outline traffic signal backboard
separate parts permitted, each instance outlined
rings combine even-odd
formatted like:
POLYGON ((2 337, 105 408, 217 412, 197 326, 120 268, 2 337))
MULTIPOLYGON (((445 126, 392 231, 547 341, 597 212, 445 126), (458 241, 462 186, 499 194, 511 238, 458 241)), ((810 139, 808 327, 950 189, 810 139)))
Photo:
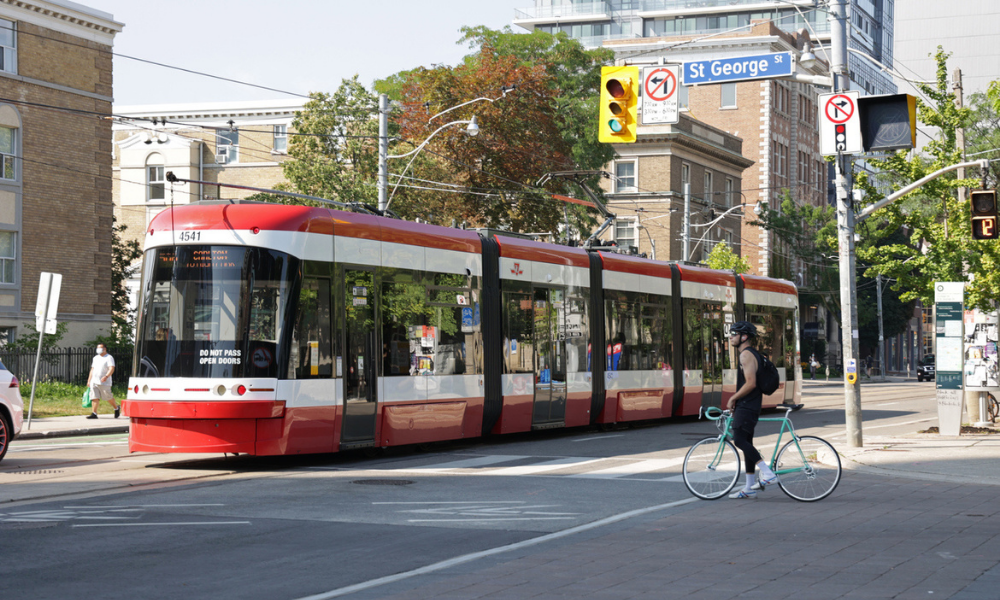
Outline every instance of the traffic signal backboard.
POLYGON ((970 204, 971 214, 972 237, 979 240, 1000 238, 1000 229, 998 229, 998 212, 996 190, 976 190, 971 192, 970 204))

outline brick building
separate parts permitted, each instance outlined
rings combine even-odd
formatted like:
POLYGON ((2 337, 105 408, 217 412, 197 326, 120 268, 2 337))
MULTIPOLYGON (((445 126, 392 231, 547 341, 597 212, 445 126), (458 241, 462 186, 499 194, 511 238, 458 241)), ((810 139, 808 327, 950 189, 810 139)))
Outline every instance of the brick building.
POLYGON ((254 102, 134 106, 115 107, 115 114, 122 118, 114 127, 114 153, 113 168, 116 174, 113 190, 116 216, 129 227, 123 237, 142 242, 146 225, 155 214, 172 204, 184 204, 202 199, 227 198, 245 198, 255 192, 218 186, 166 183, 165 174, 172 171, 178 178, 264 188, 270 188, 284 180, 281 164, 287 157, 288 134, 294 114, 301 109, 305 101, 252 101, 254 102))
POLYGON ((33 323, 39 277, 42 270, 63 274, 58 320, 69 325, 62 344, 77 346, 108 330, 111 322, 111 280, 112 174, 111 166, 112 46, 116 34, 124 27, 109 14, 64 0, 4 0, 0 2, 0 218, 0 344, 14 338, 26 323, 33 323))
POLYGON ((617 215, 614 227, 602 238, 615 240, 620 247, 631 246, 657 260, 684 260, 680 233, 683 229, 684 183, 690 183, 691 261, 703 261, 716 242, 725 240, 737 253, 742 235, 741 211, 736 209, 709 229, 699 226, 709 223, 740 204, 743 172, 755 163, 742 155, 743 140, 720 129, 695 120, 684 113, 677 124, 640 127, 636 143, 614 145, 618 156, 608 170, 615 176, 603 184, 609 210, 617 215))

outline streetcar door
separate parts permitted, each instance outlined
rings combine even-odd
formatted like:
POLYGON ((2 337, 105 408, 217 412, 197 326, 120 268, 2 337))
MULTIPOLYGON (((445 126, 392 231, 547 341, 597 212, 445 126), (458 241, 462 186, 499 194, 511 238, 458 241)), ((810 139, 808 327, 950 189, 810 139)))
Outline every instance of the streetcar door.
POLYGON ((344 350, 343 377, 345 401, 341 445, 360 446, 374 444, 377 414, 376 375, 376 336, 375 316, 376 294, 373 271, 364 270, 348 270, 344 272, 345 345, 344 350))
POLYGON ((705 355, 704 372, 704 383, 702 399, 702 407, 720 407, 722 397, 724 364, 727 353, 725 331, 722 315, 722 305, 710 303, 702 303, 703 318, 702 325, 703 347, 705 355))
POLYGON ((534 366, 535 387, 532 424, 535 429, 561 425, 564 421, 567 391, 566 376, 566 355, 565 340, 566 328, 565 291, 561 289, 543 288, 535 288, 533 294, 534 328, 534 366))

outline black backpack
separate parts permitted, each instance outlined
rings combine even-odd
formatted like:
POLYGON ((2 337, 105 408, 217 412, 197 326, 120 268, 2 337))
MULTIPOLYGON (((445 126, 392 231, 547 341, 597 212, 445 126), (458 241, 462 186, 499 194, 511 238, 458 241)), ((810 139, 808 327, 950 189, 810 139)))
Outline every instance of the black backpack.
POLYGON ((773 363, 764 355, 755 349, 747 348, 755 354, 758 364, 756 376, 756 387, 765 395, 769 395, 775 393, 779 387, 780 379, 777 369, 773 363))

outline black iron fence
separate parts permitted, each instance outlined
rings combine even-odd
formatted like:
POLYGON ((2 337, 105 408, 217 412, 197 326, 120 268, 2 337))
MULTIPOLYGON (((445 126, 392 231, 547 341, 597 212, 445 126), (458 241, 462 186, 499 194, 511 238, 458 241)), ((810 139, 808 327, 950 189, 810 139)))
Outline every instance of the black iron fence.
MULTIPOLYGON (((56 381, 84 385, 96 351, 92 346, 83 348, 65 348, 42 352, 38 375, 40 381, 56 381)), ((33 377, 37 352, 31 351, 10 352, 0 348, 0 362, 22 382, 27 382, 33 377)), ((114 380, 118 383, 126 382, 131 373, 134 349, 129 346, 119 348, 108 348, 108 353, 114 358, 116 366, 114 380)))

